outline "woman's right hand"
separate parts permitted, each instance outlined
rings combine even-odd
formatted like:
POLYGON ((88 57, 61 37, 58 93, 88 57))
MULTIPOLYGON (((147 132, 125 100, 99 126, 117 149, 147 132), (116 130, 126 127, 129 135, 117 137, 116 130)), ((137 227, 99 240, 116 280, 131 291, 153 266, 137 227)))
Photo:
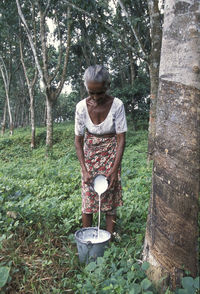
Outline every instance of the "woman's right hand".
POLYGON ((83 180, 86 184, 90 184, 92 179, 92 175, 86 170, 85 169, 81 172, 83 172, 83 180))

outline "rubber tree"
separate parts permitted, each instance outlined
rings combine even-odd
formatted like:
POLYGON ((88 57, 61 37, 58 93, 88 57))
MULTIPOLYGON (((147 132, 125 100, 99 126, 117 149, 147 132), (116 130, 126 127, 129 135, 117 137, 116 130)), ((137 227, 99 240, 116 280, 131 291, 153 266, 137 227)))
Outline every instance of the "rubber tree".
POLYGON ((16 13, 15 2, 10 1, 8 4, 6 1, 1 1, 0 4, 0 66, 0 75, 2 79, 4 87, 5 96, 3 116, 2 123, 2 128, 1 133, 4 134, 6 125, 7 115, 8 114, 10 133, 12 135, 14 130, 15 122, 15 105, 19 98, 16 96, 17 84, 15 78, 18 77, 18 73, 20 66, 20 60, 18 46, 18 40, 16 32, 17 22, 18 18, 16 13))
POLYGON ((71 20, 70 7, 67 8, 67 12, 65 16, 67 19, 67 39, 65 48, 63 45, 62 35, 60 31, 60 24, 56 14, 51 11, 51 16, 54 15, 54 19, 56 23, 58 32, 59 44, 59 52, 56 66, 51 67, 51 60, 49 60, 49 48, 47 40, 47 23, 46 25, 47 16, 51 8, 55 9, 55 5, 51 5, 51 0, 46 1, 42 3, 41 1, 37 0, 36 5, 38 13, 37 12, 37 17, 39 20, 39 31, 41 50, 41 54, 38 54, 37 49, 33 41, 33 37, 20 5, 20 1, 16 0, 17 7, 18 9, 18 13, 25 28, 26 32, 29 42, 41 80, 42 80, 45 91, 46 97, 46 121, 47 129, 46 140, 47 154, 52 150, 53 144, 53 105, 58 98, 62 90, 66 77, 67 67, 69 56, 69 52, 71 40, 71 20), (62 53, 65 49, 65 54, 62 53))
POLYGON ((198 273, 198 225, 197 221, 198 211, 199 173, 199 141, 200 137, 199 130, 199 108, 200 86, 200 24, 198 18, 198 0, 193 0, 186 2, 175 0, 165 0, 164 22, 159 79, 159 90, 158 94, 155 145, 155 157, 152 176, 152 187, 143 255, 143 259, 150 263, 149 275, 154 282, 158 282, 161 277, 166 276, 161 293, 164 293, 164 284, 171 285, 173 289, 179 284, 180 278, 186 269, 194 278, 198 273))
MULTIPOLYGON (((34 61, 33 62, 33 66, 35 67, 34 72, 32 76, 28 73, 28 67, 26 64, 24 55, 22 35, 22 31, 21 22, 19 22, 19 42, 20 56, 23 69, 28 89, 30 101, 30 108, 31 128, 31 147, 32 149, 35 148, 35 116, 34 97, 34 90, 38 77, 38 71, 34 61)), ((32 5, 32 19, 34 31, 34 35, 35 47, 36 45, 36 33, 35 14, 35 8, 33 4, 32 5)))
POLYGON ((151 91, 150 94, 150 110, 149 117, 148 140, 148 160, 154 159, 154 155, 155 145, 154 143, 156 130, 156 114, 157 100, 159 81, 159 75, 160 55, 161 51, 162 29, 162 24, 160 11, 158 5, 158 0, 147 0, 150 20, 150 33, 151 47, 149 56, 148 60, 148 64, 150 76, 151 91))
MULTIPOLYGON (((13 121, 11 109, 10 102, 10 91, 12 72, 12 64, 11 59, 12 59, 11 55, 9 59, 9 64, 7 67, 2 56, 0 54, 0 70, 4 84, 5 92, 6 96, 6 100, 4 108, 4 113, 2 127, 2 135, 3 135, 5 131, 6 119, 6 109, 8 108, 9 119, 9 123, 10 135, 13 135, 13 121)), ((11 53, 11 50, 10 51, 11 53)))
POLYGON ((148 142, 148 161, 154 158, 154 141, 156 129, 156 124, 155 126, 156 118, 156 106, 158 89, 159 81, 159 72, 160 56, 162 33, 161 16, 158 4, 158 0, 148 0, 147 2, 148 8, 148 12, 150 20, 149 38, 151 43, 150 50, 146 48, 145 43, 146 40, 143 40, 140 35, 139 30, 133 25, 135 16, 129 8, 130 14, 124 5, 123 0, 117 0, 127 20, 133 34, 133 36, 139 47, 139 50, 142 54, 142 58, 147 64, 149 69, 150 77, 151 90, 150 97, 150 108, 149 119, 148 142))

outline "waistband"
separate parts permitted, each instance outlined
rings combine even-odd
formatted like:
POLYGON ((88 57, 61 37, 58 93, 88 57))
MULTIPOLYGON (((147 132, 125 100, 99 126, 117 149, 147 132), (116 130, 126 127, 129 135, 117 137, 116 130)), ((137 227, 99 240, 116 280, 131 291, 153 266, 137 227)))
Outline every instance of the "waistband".
POLYGON ((106 134, 98 135, 100 134, 94 134, 90 133, 86 128, 86 134, 89 135, 101 138, 105 138, 114 137, 116 136, 116 133, 106 134))

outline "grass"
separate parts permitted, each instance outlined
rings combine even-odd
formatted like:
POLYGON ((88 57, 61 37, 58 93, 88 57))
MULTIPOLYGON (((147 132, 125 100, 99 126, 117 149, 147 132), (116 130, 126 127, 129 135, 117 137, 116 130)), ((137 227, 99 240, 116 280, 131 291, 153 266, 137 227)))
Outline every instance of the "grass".
MULTIPOLYGON (((54 149, 52 158, 45 158, 45 137, 46 133, 44 128, 38 128, 36 136, 37 148, 31 152, 30 145, 30 129, 18 129, 11 138, 7 133, 0 140, 0 267, 9 268, 9 274, 6 284, 0 289, 0 293, 25 293, 40 293, 44 294, 55 293, 156 293, 152 285, 146 278, 145 272, 146 268, 141 268, 140 264, 151 184, 151 174, 152 166, 146 164, 147 140, 147 130, 134 131, 129 127, 126 146, 122 164, 122 178, 124 206, 118 209, 118 216, 116 230, 119 237, 106 252, 104 258, 99 258, 97 263, 91 263, 87 266, 79 264, 74 236, 74 232, 81 227, 81 212, 80 167, 75 153, 74 142, 74 127, 72 123, 68 123, 54 126, 54 149)), ((93 225, 97 224, 97 216, 95 216, 93 225)), ((106 223, 102 221, 102 228, 106 223)))

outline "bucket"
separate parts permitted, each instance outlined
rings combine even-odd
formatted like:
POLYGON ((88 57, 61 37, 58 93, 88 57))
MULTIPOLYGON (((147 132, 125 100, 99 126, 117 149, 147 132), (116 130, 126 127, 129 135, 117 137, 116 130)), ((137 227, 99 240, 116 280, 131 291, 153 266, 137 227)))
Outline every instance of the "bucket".
POLYGON ((103 256, 104 254, 105 249, 108 247, 110 238, 111 238, 111 234, 108 231, 99 229, 99 241, 97 238, 98 232, 98 228, 96 227, 86 227, 88 228, 83 228, 79 230, 75 233, 75 238, 77 246, 79 258, 79 262, 88 264, 89 262, 94 261, 99 257, 103 256))

